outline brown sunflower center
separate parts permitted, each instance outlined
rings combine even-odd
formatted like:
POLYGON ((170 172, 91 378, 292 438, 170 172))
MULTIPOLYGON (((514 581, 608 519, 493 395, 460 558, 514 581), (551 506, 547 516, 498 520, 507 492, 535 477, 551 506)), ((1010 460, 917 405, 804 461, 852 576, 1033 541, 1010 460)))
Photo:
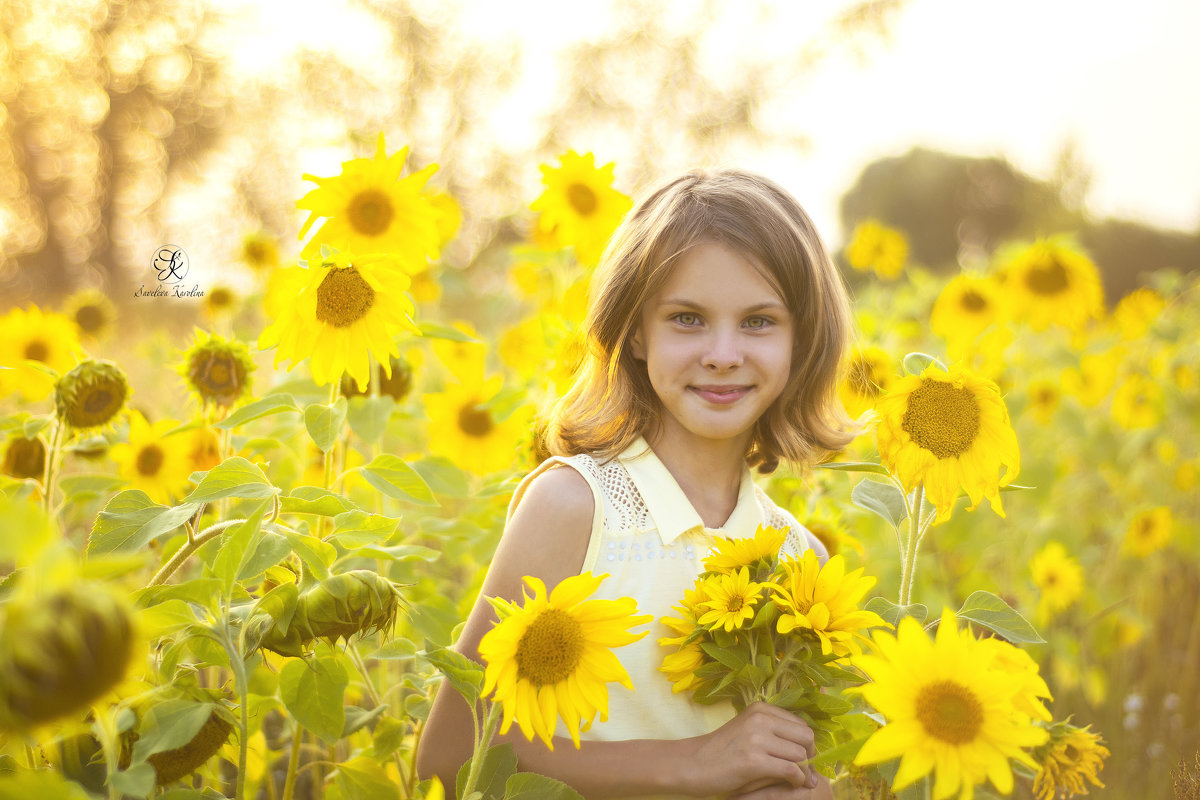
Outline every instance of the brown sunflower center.
POLYGON ((745 598, 740 595, 732 595, 729 599, 727 606, 727 610, 731 612, 736 612, 741 610, 745 604, 745 598))
POLYGON ((978 312, 988 308, 988 301, 983 295, 973 290, 967 290, 960 296, 960 304, 963 309, 970 312, 978 312))
POLYGON ((478 437, 486 437, 494 428, 494 423, 488 411, 475 403, 461 407, 458 417, 458 424, 461 431, 469 436, 478 437))
POLYGON ((1079 761, 1082 754, 1073 744, 1068 744, 1064 747, 1063 754, 1069 761, 1074 762, 1079 761))
POLYGON ((394 216, 394 211, 390 198, 383 192, 376 189, 367 189, 356 194, 351 200, 347 208, 347 216, 352 226, 358 233, 369 236, 377 236, 387 230, 394 216))
POLYGON ((984 709, 978 697, 968 688, 952 681, 943 680, 931 683, 921 689, 916 700, 916 716, 928 735, 951 744, 960 745, 973 741, 983 725, 984 709))
POLYGON ((4 457, 2 471, 6 474, 19 479, 33 478, 42 479, 45 465, 45 447, 39 438, 31 438, 17 437, 10 441, 4 457))
POLYGON ((598 198, 594 191, 586 185, 581 183, 571 183, 566 190, 566 196, 572 208, 581 216, 588 216, 596 211, 598 204, 598 198))
POLYGON ((873 398, 878 397, 880 393, 880 389, 874 379, 874 372, 870 363, 861 359, 856 359, 851 364, 848 373, 848 380, 855 393, 861 396, 873 398))
POLYGON ((927 379, 910 395, 902 426, 916 444, 942 458, 956 457, 970 449, 980 430, 981 417, 978 402, 970 390, 942 381, 927 379))
POLYGON ((518 667, 518 676, 538 686, 552 685, 569 677, 577 667, 583 655, 585 640, 581 623, 573 616, 564 610, 550 608, 538 615, 519 640, 515 657, 518 667))
POLYGON ((195 351, 190 358, 187 377, 190 385, 205 402, 209 401, 228 406, 233 404, 241 394, 246 381, 246 367, 233 352, 205 348, 195 351))
POLYGON ((355 267, 351 266, 344 268, 331 268, 318 287, 316 315, 318 320, 339 328, 347 327, 366 315, 374 304, 375 292, 355 267))
POLYGON ((1025 277, 1026 286, 1034 293, 1044 295, 1055 295, 1066 289, 1069 285, 1068 275, 1065 268, 1057 258, 1049 257, 1028 271, 1025 277))
POLYGON ((34 340, 26 344, 24 351, 24 358, 41 362, 45 362, 50 353, 50 348, 46 343, 40 340, 34 340))
POLYGON ((233 305, 233 294, 230 290, 223 288, 212 289, 208 297, 208 304, 211 308, 218 309, 227 309, 233 305))
POLYGON ((83 305, 78 308, 74 315, 74 320, 79 329, 85 333, 94 334, 103 328, 106 322, 107 315, 99 306, 93 305, 83 305))
POLYGON ((1043 578, 1043 583, 1047 588, 1052 588, 1058 584, 1059 580, 1059 574, 1055 571, 1050 571, 1045 574, 1043 578))
POLYGON ((136 461, 136 468, 139 474, 149 477, 157 475, 162 466, 164 459, 164 454, 162 450, 159 446, 151 444, 143 447, 139 450, 136 461))

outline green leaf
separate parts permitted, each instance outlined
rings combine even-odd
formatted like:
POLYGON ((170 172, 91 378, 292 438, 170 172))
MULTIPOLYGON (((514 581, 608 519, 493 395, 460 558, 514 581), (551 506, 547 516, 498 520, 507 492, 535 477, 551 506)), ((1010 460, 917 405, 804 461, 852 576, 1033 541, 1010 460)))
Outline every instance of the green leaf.
POLYGON ((460 342, 477 342, 482 341, 451 326, 433 322, 419 322, 418 327, 422 336, 426 338, 439 339, 460 342))
POLYGON ((437 495, 451 497, 460 499, 469 497, 470 491, 470 486, 468 477, 462 469, 446 458, 436 457, 422 458, 411 465, 420 475, 437 495))
POLYGON ((514 387, 503 389, 481 406, 481 408, 489 411, 493 422, 504 422, 514 413, 529 402, 529 393, 524 387, 514 387))
POLYGON ((135 601, 139 607, 146 607, 172 599, 178 599, 204 607, 209 607, 211 599, 219 593, 220 583, 216 578, 203 577, 177 583, 150 587, 137 591, 134 595, 135 601))
MULTIPOLYGON (((509 797, 506 793, 506 783, 517 771, 517 759, 510 745, 506 743, 490 747, 485 754, 483 763, 476 781, 475 790, 481 792, 485 800, 498 800, 509 797)), ((469 760, 459 770, 456 780, 457 796, 462 798, 466 780, 469 774, 471 764, 469 760)))
POLYGON ((373 459, 371 463, 348 471, 360 471, 368 483, 389 497, 427 506, 439 506, 429 487, 415 470, 400 458, 390 454, 380 454, 373 459))
POLYGON ((346 706, 345 711, 345 722, 341 737, 348 736, 380 719, 387 709, 387 704, 383 704, 369 710, 356 706, 346 706))
POLYGON ((293 489, 287 497, 281 498, 281 513, 310 514, 333 517, 350 510, 356 510, 360 507, 351 500, 339 494, 317 487, 304 486, 293 489))
POLYGON ((153 639, 168 635, 183 628, 195 624, 199 621, 189 604, 179 599, 168 599, 142 610, 137 613, 140 628, 149 638, 153 639))
POLYGON ((292 549, 288 540, 285 536, 265 530, 252 555, 242 566, 237 575, 237 581, 242 582, 248 581, 263 573, 269 568, 279 563, 291 553, 292 549))
POLYGON ((279 684, 280 697, 286 709, 300 725, 311 731, 330 746, 340 738, 345 725, 344 693, 349 681, 344 668, 336 657, 324 656, 306 661, 301 659, 289 659, 280 671, 279 684))
POLYGON ((366 545, 348 553, 337 561, 332 568, 335 572, 341 571, 340 566, 349 561, 364 558, 371 558, 397 562, 419 560, 428 563, 438 560, 441 554, 437 551, 426 547, 413 545, 396 545, 392 546, 366 545))
POLYGON ((862 480, 852 490, 851 499, 854 504, 881 517, 897 528, 907 519, 907 513, 904 494, 894 485, 881 483, 871 480, 862 480))
POLYGON ((262 501, 244 522, 235 525, 223 532, 220 546, 212 567, 214 576, 221 582, 222 592, 221 596, 227 600, 232 597, 233 588, 238 576, 252 557, 262 533, 261 528, 262 519, 274 503, 269 498, 262 501))
POLYGON ((126 490, 113 497, 99 514, 94 522, 87 549, 89 555, 123 551, 134 551, 142 549, 152 540, 181 526, 196 512, 198 504, 189 502, 170 508, 153 503, 147 494, 139 490, 126 490))
POLYGON ((214 427, 225 429, 234 429, 250 421, 263 417, 285 411, 300 411, 292 395, 280 393, 269 395, 239 408, 214 427))
POLYGON ((144 761, 151 755, 182 747, 193 739, 213 713, 214 706, 210 703, 198 703, 183 699, 173 699, 153 706, 141 718, 138 731, 138 738, 134 746, 132 757, 133 763, 144 761))
POLYGON ((125 480, 114 476, 94 474, 74 475, 64 477, 58 482, 68 502, 79 502, 107 494, 125 484, 125 480))
POLYGON ((369 656, 377 660, 412 660, 418 653, 416 644, 410 640, 398 637, 393 639, 380 647, 369 656))
POLYGON ((478 699, 482 688, 484 677, 483 667, 465 656, 447 648, 434 645, 426 639, 425 648, 420 655, 445 675, 446 679, 467 701, 472 707, 478 699))
POLYGON ((373 755, 379 761, 387 760, 402 746, 408 733, 408 724, 390 716, 385 716, 378 721, 373 731, 373 755))
POLYGON ((505 800, 584 800, 583 796, 567 785, 559 781, 539 774, 527 772, 520 772, 509 778, 505 786, 505 792, 503 796, 505 800))
POLYGON ((701 649, 712 658, 728 667, 732 670, 737 670, 746 666, 747 662, 744 654, 734 650, 723 648, 713 643, 707 642, 701 643, 701 649))
POLYGON ((815 767, 820 768, 840 763, 850 763, 858 753, 871 735, 870 734, 819 752, 810 762, 815 767))
POLYGON ((32 416, 24 421, 23 430, 24 437, 27 439, 33 439, 52 422, 53 417, 50 415, 42 415, 38 416, 32 416))
POLYGON ((861 472, 883 475, 890 475, 887 469, 880 464, 871 462, 831 462, 816 465, 820 468, 839 471, 861 472))
POLYGON ((907 375, 919 375, 927 368, 933 364, 943 371, 947 371, 947 367, 939 360, 933 356, 917 352, 906 354, 903 360, 903 366, 904 370, 907 375))
POLYGON ((314 536, 291 531, 283 530, 283 534, 287 539, 291 548, 319 581, 330 577, 330 568, 337 557, 337 550, 333 545, 314 536))
POLYGON ((260 468, 245 458, 235 456, 227 459, 206 473, 197 487, 184 501, 192 503, 206 503, 225 498, 245 498, 254 499, 268 497, 281 491, 272 485, 260 468))
POLYGON ((355 397, 350 399, 347 416, 351 430, 364 441, 370 443, 377 442, 383 434, 396 404, 392 397, 385 395, 377 397, 355 397))
POLYGON ((928 615, 928 609, 923 604, 911 604, 907 606, 901 606, 881 597, 873 597, 865 604, 864 609, 875 613, 894 626, 898 626, 900 620, 906 616, 912 617, 919 623, 923 623, 928 615))
POLYGON ((992 631, 1011 642, 1035 644, 1046 642, 1025 618, 998 596, 988 591, 978 590, 971 594, 957 613, 958 617, 970 620, 992 631))
POLYGON ((304 420, 307 431, 314 442, 323 453, 328 453, 340 438, 347 414, 347 402, 345 397, 339 397, 333 404, 324 404, 318 403, 307 406, 304 410, 304 420))
POLYGON ((128 769, 119 771, 111 775, 110 781, 112 786, 120 795, 147 798, 154 792, 156 777, 156 771, 151 764, 142 762, 131 765, 128 769))
POLYGON ((395 800, 400 796, 399 788, 377 761, 367 756, 358 756, 338 765, 334 778, 335 787, 340 791, 342 800, 395 800))
POLYGON ((356 510, 342 513, 334 517, 334 530, 332 536, 344 547, 353 549, 367 545, 386 542, 397 528, 400 520, 397 518, 356 510))

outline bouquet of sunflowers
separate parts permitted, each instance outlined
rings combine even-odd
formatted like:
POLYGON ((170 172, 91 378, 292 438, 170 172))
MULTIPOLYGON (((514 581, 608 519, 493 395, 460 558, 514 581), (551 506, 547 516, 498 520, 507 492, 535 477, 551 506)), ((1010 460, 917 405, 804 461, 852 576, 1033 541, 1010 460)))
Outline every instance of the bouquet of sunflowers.
POLYGON ((818 750, 828 749, 841 739, 842 718, 853 706, 839 691, 863 681, 857 672, 848 669, 848 657, 859 654, 866 629, 887 624, 879 615, 858 606, 877 580, 857 569, 847 574, 843 557, 835 555, 822 566, 813 550, 799 557, 781 553, 788 529, 760 525, 753 538, 719 540, 704 562, 705 570, 675 608, 681 616, 661 619, 677 636, 660 638, 660 644, 671 647, 660 668, 674 684, 674 691, 691 691, 696 702, 707 705, 729 700, 738 712, 757 701, 765 701, 803 717, 813 729, 818 750))

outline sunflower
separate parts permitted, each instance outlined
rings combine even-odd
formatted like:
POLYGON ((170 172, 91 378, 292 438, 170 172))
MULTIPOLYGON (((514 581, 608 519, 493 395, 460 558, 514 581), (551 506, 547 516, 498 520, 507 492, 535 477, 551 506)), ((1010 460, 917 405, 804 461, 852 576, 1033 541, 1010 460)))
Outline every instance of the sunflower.
POLYGON ((427 199, 433 208, 435 215, 440 244, 444 245, 454 238, 462 224, 462 212, 459 205, 452 195, 446 192, 435 192, 427 195, 427 199))
POLYGON ((704 561, 705 572, 713 573, 732 574, 744 568, 752 569, 756 574, 762 566, 769 572, 777 562, 780 550, 788 534, 789 528, 775 528, 760 523, 753 537, 729 539, 718 537, 704 561))
POLYGON ((1029 563, 1033 581, 1041 594, 1039 609, 1043 617, 1048 619, 1053 614, 1067 609, 1077 601, 1083 592, 1084 582, 1082 569, 1077 561, 1069 555, 1065 547, 1057 541, 1051 541, 1038 551, 1029 563))
POLYGON ((503 332, 497 347, 497 352, 502 362, 509 367, 523 380, 528 380, 543 372, 551 358, 550 346, 548 340, 548 321, 543 315, 532 315, 503 332))
POLYGON ((229 339, 197 329, 194 333, 194 342, 183 355, 183 361, 176 369, 203 405, 211 404, 229 409, 250 392, 252 372, 257 368, 245 344, 235 339, 229 339))
POLYGON ((933 332, 946 340, 952 358, 963 358, 968 348, 984 331, 1003 320, 1003 297, 1000 287, 993 278, 975 276, 964 273, 952 278, 942 290, 932 308, 930 319, 930 326, 933 332))
POLYGON ((1065 392, 1075 397, 1087 407, 1096 407, 1107 397, 1116 381, 1117 373, 1122 361, 1122 355, 1118 349, 1109 352, 1084 355, 1080 358, 1080 368, 1065 370, 1062 376, 1062 384, 1065 392))
POLYGON ((299 233, 302 240, 316 220, 324 216, 326 220, 302 251, 301 257, 309 260, 318 259, 321 245, 362 253, 387 253, 410 275, 426 267, 428 259, 437 257, 440 244, 439 213, 423 190, 424 184, 437 169, 437 165, 431 165, 400 179, 408 152, 407 146, 389 157, 386 153, 385 141, 382 132, 378 137, 375 157, 354 159, 343 162, 341 175, 323 178, 305 174, 304 178, 318 184, 318 188, 311 191, 297 202, 297 208, 311 212, 299 233))
POLYGON ((1164 401, 1162 390, 1158 383, 1139 374, 1133 374, 1124 379, 1114 393, 1112 403, 1112 414, 1115 421, 1124 428, 1129 430, 1153 427, 1162 421, 1164 401))
POLYGON ((240 254, 241 261, 258 272, 265 272, 279 266, 280 260, 276 239, 265 232, 255 232, 246 235, 243 239, 240 254))
POLYGON ((997 385, 956 364, 945 370, 933 363, 919 375, 903 377, 875 407, 881 419, 876 429, 878 447, 882 462, 909 492, 923 484, 929 501, 937 508, 937 521, 949 519, 960 488, 969 495, 972 510, 986 497, 997 514, 1004 515, 998 488, 1011 482, 1019 472, 1020 458, 1017 440, 997 385))
POLYGON ((715 631, 721 628, 728 632, 741 628, 754 618, 755 608, 765 584, 752 581, 747 567, 725 574, 714 574, 703 579, 701 592, 706 598, 698 603, 700 614, 697 623, 715 631))
POLYGON ((488 349, 487 344, 470 323, 460 320, 452 323, 452 327, 462 334, 465 340, 443 339, 432 339, 432 346, 434 353, 438 359, 453 375, 461 380, 473 378, 485 372, 488 349))
POLYGON ((275 321, 263 331, 258 343, 259 350, 277 346, 275 365, 285 359, 292 361, 289 370, 308 357, 314 380, 322 386, 341 379, 343 372, 349 372, 361 388, 366 386, 370 376, 370 355, 374 355, 390 377, 390 357, 400 354, 392 338, 402 329, 419 333, 412 319, 414 309, 411 301, 404 293, 409 285, 409 277, 396 268, 394 260, 384 255, 355 256, 346 251, 330 255, 314 268, 290 268, 273 272, 266 304, 275 321))
POLYGON ((55 399, 56 413, 60 420, 76 430, 86 430, 102 428, 112 423, 124 407, 129 395, 130 389, 126 376, 117 365, 109 361, 89 359, 77 365, 59 379, 55 385, 55 399))
POLYGON ((593 153, 581 155, 572 150, 559 157, 559 167, 540 165, 545 190, 529 207, 540 213, 536 230, 555 247, 573 247, 580 261, 589 265, 596 263, 614 230, 632 206, 631 198, 612 188, 614 164, 596 167, 593 153))
POLYGON ((1050 723, 1052 716, 1044 703, 1053 699, 1047 684, 1041 676, 1037 662, 1025 651, 998 637, 988 637, 979 640, 978 646, 986 651, 990 651, 999 669, 1011 675, 1021 678, 1021 686, 1013 696, 1013 703, 1019 712, 1034 720, 1050 723))
POLYGON ((1036 330, 1043 330, 1053 325, 1060 325, 1076 332, 1080 332, 1090 319, 1102 317, 1103 309, 1103 291, 1096 265, 1067 239, 1056 237, 1037 241, 1030 245, 1008 251, 1000 256, 1004 291, 1014 316, 1029 322, 1036 330))
POLYGON ((810 549, 801 558, 784 558, 780 565, 780 582, 775 588, 774 601, 780 610, 777 626, 778 633, 788 634, 798 630, 813 633, 820 642, 822 653, 843 657, 862 652, 858 640, 866 638, 861 632, 869 628, 886 625, 885 621, 874 612, 859 609, 858 604, 866 593, 876 582, 875 577, 864 577, 862 567, 846 574, 844 556, 833 555, 824 566, 820 565, 816 552, 810 549))
POLYGON ((803 526, 820 541, 830 556, 853 551, 861 558, 864 552, 863 544, 860 540, 849 533, 845 524, 841 519, 840 512, 834 508, 824 508, 804 518, 803 526))
POLYGON ((40 481, 44 477, 46 449, 40 437, 27 438, 19 434, 10 438, 7 442, 0 472, 18 479, 35 479, 40 481))
POLYGON ((700 606, 708 597, 705 591, 707 585, 703 577, 698 577, 692 589, 686 589, 681 604, 672 608, 679 613, 679 617, 660 616, 659 621, 676 635, 658 638, 658 645, 677 648, 664 657, 662 665, 658 668, 672 682, 674 693, 696 688, 700 681, 696 675, 696 669, 711 660, 704 653, 697 638, 692 635, 701 627, 697 619, 706 611, 700 606))
POLYGON ((1049 741, 1034 751, 1033 756, 1039 765, 1032 787, 1034 795, 1040 800, 1051 800, 1089 794, 1085 780, 1098 787, 1104 788, 1104 784, 1098 779, 1098 772, 1103 768, 1103 760, 1110 755, 1099 734, 1091 732, 1088 726, 1080 728, 1070 724, 1069 720, 1051 725, 1049 741))
POLYGON ((650 615, 637 615, 636 601, 629 597, 616 600, 588 599, 596 591, 604 577, 585 573, 564 579, 548 594, 543 581, 529 575, 523 579, 534 595, 526 594, 522 606, 502 601, 493 602, 502 619, 480 640, 479 653, 486 663, 483 695, 492 694, 503 710, 501 733, 507 732, 515 720, 529 741, 536 733, 551 750, 556 717, 561 717, 578 749, 580 729, 589 727, 598 713, 602 721, 607 718, 608 682, 617 682, 632 690, 631 680, 611 649, 639 640, 645 633, 633 634, 628 629, 653 619, 650 615))
POLYGON ((199 471, 207 471, 221 463, 221 447, 220 438, 216 430, 205 425, 201 425, 193 429, 188 436, 189 448, 188 452, 189 468, 192 472, 199 471))
POLYGON ((170 504, 173 497, 181 497, 185 494, 192 468, 190 438, 182 435, 166 436, 167 432, 179 426, 179 421, 163 418, 152 425, 136 410, 130 416, 129 443, 118 443, 112 447, 111 453, 119 468, 119 474, 130 482, 130 488, 143 490, 155 503, 170 504))
POLYGON ((895 364, 886 351, 878 347, 856 348, 847 363, 844 376, 839 386, 839 395, 848 415, 857 418, 875 406, 876 401, 888 391, 895 380, 895 364))
POLYGON ((1028 402, 1028 409, 1036 421, 1043 425, 1049 425, 1061 401, 1060 383, 1046 379, 1030 380, 1027 388, 1028 402))
POLYGON ((903 270, 908 254, 908 244, 903 232, 885 226, 877 220, 869 219, 856 225, 845 252, 847 260, 853 268, 860 271, 873 270, 877 276, 891 280, 899 277, 903 270))
POLYGON ((105 294, 95 289, 84 289, 70 296, 64 303, 63 314, 73 321, 81 339, 96 341, 105 339, 112 331, 116 317, 116 311, 112 303, 105 294))
POLYGON ((497 375, 485 380, 481 377, 463 376, 460 381, 449 383, 442 392, 424 395, 424 404, 429 420, 429 448, 434 455, 441 455, 477 474, 484 475, 509 468, 517 456, 520 443, 526 434, 533 411, 527 404, 519 406, 505 417, 500 416, 503 409, 489 405, 502 389, 503 378, 497 375))
POLYGON ((1153 289, 1140 288, 1124 296, 1112 311, 1111 321, 1124 340, 1129 341, 1144 337, 1154 322, 1161 314, 1167 305, 1165 299, 1153 289))
POLYGON ((237 302, 237 296, 233 289, 227 286, 215 286, 208 290, 204 297, 203 307, 208 317, 213 318, 228 316, 234 312, 237 302))
POLYGON ((859 766, 901 759, 891 790, 899 791, 934 771, 933 798, 941 800, 959 791, 959 798, 972 798, 975 786, 989 779, 1001 794, 1010 793, 1014 784, 1010 759, 1036 770, 1037 765, 1023 749, 1044 743, 1049 735, 1018 708, 1013 699, 1028 687, 1026 676, 1007 672, 994 648, 982 647, 968 631, 959 632, 953 611, 945 609, 933 643, 916 620, 908 616, 901 621, 896 636, 879 630, 872 635, 878 653, 854 657, 851 662, 869 675, 871 682, 855 690, 886 718, 886 724, 871 735, 854 760, 859 766))
POLYGON ((77 336, 75 324, 67 316, 53 312, 43 312, 36 304, 25 308, 14 308, 0 319, 0 364, 11 368, 0 371, 0 398, 18 390, 25 401, 36 402, 45 399, 54 390, 55 378, 38 368, 27 365, 26 361, 37 362, 59 373, 69 370, 83 354, 77 336))
POLYGON ((1137 557, 1143 558, 1166 546, 1171 539, 1174 525, 1173 515, 1168 507, 1161 506, 1138 512, 1129 524, 1124 539, 1125 549, 1137 557))

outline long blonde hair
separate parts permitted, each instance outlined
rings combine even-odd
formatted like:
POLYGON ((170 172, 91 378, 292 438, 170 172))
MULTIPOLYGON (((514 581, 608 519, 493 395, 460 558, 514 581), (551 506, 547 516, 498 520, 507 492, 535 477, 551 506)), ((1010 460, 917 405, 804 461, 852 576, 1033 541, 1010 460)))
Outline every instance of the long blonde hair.
POLYGON ((765 177, 739 170, 694 171, 663 183, 640 201, 617 229, 593 278, 585 331, 587 348, 581 370, 570 390, 554 405, 547 424, 546 443, 550 454, 567 455, 584 452, 610 458, 659 424, 662 406, 650 383, 644 363, 635 359, 627 344, 639 325, 644 305, 667 281, 679 256, 698 243, 715 242, 730 247, 754 262, 784 301, 795 322, 790 378, 781 394, 756 423, 746 459, 764 473, 775 469, 782 458, 802 470, 853 439, 852 426, 838 398, 836 385, 852 327, 846 289, 809 216, 788 192, 765 177))

